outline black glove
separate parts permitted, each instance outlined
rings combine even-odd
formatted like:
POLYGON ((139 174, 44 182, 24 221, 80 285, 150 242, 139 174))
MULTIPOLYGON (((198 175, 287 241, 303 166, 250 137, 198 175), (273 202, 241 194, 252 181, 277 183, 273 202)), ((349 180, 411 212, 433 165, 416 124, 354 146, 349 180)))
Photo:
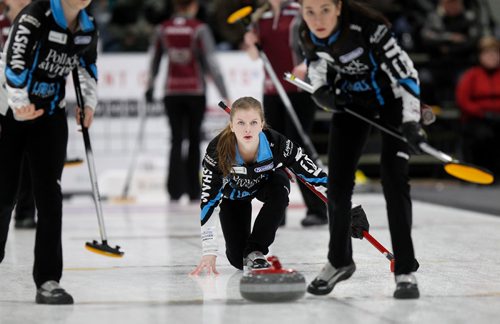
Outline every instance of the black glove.
POLYGON ((406 122, 402 124, 402 131, 403 135, 407 140, 410 149, 410 153, 414 154, 418 154, 422 153, 420 147, 420 143, 427 143, 427 137, 426 133, 422 127, 420 123, 412 121, 413 122, 406 122))
POLYGON ((351 217, 351 236, 354 238, 363 239, 363 231, 369 231, 369 224, 365 213, 361 205, 360 205, 351 209, 350 213, 351 217))
POLYGON ((326 85, 319 88, 312 94, 312 98, 317 105, 324 110, 332 112, 340 112, 344 109, 338 105, 338 99, 335 93, 334 89, 327 85, 326 85))
POLYGON ((153 95, 154 89, 152 88, 148 89, 147 90, 145 93, 145 99, 147 103, 153 103, 154 101, 153 95))

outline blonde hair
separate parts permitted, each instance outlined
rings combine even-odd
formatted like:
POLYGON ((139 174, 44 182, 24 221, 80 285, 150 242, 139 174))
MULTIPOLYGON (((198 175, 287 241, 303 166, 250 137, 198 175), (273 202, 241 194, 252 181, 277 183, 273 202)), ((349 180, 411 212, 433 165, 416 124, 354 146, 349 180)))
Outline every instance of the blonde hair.
POLYGON ((230 173, 236 158, 236 143, 237 143, 235 134, 232 132, 230 124, 233 120, 234 116, 238 111, 246 110, 254 110, 258 111, 260 117, 263 122, 263 127, 266 128, 263 108, 261 103, 256 99, 252 97, 241 97, 233 103, 230 114, 230 121, 220 134, 219 140, 217 146, 217 151, 219 168, 222 172, 224 177, 230 173))
POLYGON ((499 50, 500 48, 500 41, 494 37, 492 36, 486 36, 481 38, 478 44, 478 48, 480 52, 487 50, 494 49, 499 50))

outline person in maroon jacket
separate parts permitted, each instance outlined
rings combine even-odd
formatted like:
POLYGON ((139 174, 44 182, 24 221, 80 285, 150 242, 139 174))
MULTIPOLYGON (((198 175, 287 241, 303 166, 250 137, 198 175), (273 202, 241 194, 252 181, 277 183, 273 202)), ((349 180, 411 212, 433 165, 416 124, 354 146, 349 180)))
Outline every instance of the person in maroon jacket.
POLYGON ((215 55, 215 43, 208 25, 195 18, 198 8, 198 3, 194 0, 174 0, 175 14, 158 26, 153 44, 153 51, 146 95, 146 102, 153 102, 154 81, 158 71, 162 57, 165 51, 169 61, 164 91, 165 91, 164 103, 171 130, 171 149, 167 177, 167 190, 172 201, 178 201, 184 193, 188 194, 191 201, 199 201, 201 192, 200 181, 200 145, 201 127, 206 105, 205 93, 206 89, 204 78, 205 74, 209 74, 212 78, 222 97, 227 101, 227 92, 215 55), (184 137, 184 131, 188 133, 189 147, 187 157, 183 157, 182 150, 182 144, 184 137))
POLYGON ((460 80, 456 89, 456 101, 462 111, 463 133, 462 148, 465 160, 488 168, 496 174, 500 173, 500 151, 499 147, 500 137, 500 42, 493 37, 484 37, 479 44, 479 65, 467 70, 460 80))
MULTIPOLYGON (((298 77, 303 79, 307 70, 298 39, 298 28, 300 21, 300 7, 297 2, 286 0, 269 0, 267 5, 268 9, 260 8, 263 12, 254 25, 254 29, 246 33, 244 38, 247 51, 252 59, 257 59, 259 55, 255 44, 258 43, 268 58, 277 76, 281 76, 286 72, 292 72, 298 77)), ((283 103, 270 77, 266 74, 264 82, 264 91, 263 104, 265 108, 265 117, 271 127, 289 138, 303 147, 307 148, 304 144, 289 116, 283 103)), ((306 134, 310 134, 313 126, 316 110, 309 94, 302 92, 295 86, 281 79, 281 83, 287 94, 306 134)), ((301 222, 303 226, 324 225, 328 223, 326 205, 303 184, 299 182, 299 187, 307 209, 306 216, 301 222)), ((311 155, 312 151, 307 153, 311 155)))

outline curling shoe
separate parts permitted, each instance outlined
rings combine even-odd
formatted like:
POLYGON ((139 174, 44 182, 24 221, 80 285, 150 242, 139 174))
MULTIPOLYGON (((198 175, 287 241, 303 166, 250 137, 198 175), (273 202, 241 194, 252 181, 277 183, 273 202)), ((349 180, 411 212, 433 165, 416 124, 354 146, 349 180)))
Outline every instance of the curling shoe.
POLYGON ((245 257, 243 262, 244 266, 244 273, 248 273, 252 270, 257 269, 264 269, 269 268, 272 266, 271 265, 266 259, 262 252, 258 251, 252 251, 246 258, 245 257))
POLYGON ((304 227, 317 226, 324 225, 328 224, 328 220, 326 216, 322 216, 324 217, 314 214, 307 214, 305 218, 301 220, 301 225, 304 227))
POLYGON ((393 297, 397 299, 416 299, 420 296, 416 278, 413 274, 403 274, 397 275, 395 277, 396 284, 396 288, 394 292, 393 297))
POLYGON ((35 229, 36 227, 36 222, 34 218, 32 217, 28 217, 26 218, 20 219, 16 219, 15 222, 15 228, 18 229, 35 229))
POLYGON ((37 290, 36 297, 36 303, 40 304, 63 305, 72 304, 74 303, 72 296, 65 291, 59 284, 58 282, 51 280, 52 281, 47 281, 41 285, 41 287, 37 290))
POLYGON ((354 263, 347 266, 341 267, 337 269, 331 265, 332 264, 328 261, 316 278, 311 282, 307 288, 308 292, 315 295, 325 295, 330 293, 338 282, 349 279, 355 271, 356 267, 354 263))

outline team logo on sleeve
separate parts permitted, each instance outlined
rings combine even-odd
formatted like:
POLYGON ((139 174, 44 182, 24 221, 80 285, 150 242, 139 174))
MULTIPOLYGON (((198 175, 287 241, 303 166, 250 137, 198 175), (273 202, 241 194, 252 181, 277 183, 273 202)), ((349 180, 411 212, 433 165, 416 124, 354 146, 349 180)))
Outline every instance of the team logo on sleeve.
POLYGON ((30 35, 31 31, 23 25, 19 25, 19 27, 14 37, 14 41, 11 47, 12 49, 12 55, 10 63, 13 69, 25 70, 26 64, 24 59, 24 55, 26 52, 26 48, 29 40, 28 35, 30 35))
POLYGON ((210 191, 212 188, 213 172, 209 170, 204 168, 202 174, 202 189, 201 200, 203 203, 207 203, 210 195, 210 191))
POLYGON ((378 43, 385 35, 388 31, 387 27, 384 25, 378 25, 377 29, 374 34, 373 33, 370 37, 370 42, 373 43, 378 43))
POLYGON ((207 154, 206 154, 204 158, 204 162, 213 167, 215 167, 217 163, 216 162, 214 159, 207 154))
POLYGON ((26 22, 31 24, 37 28, 41 27, 40 26, 40 23, 38 19, 32 16, 27 14, 23 14, 20 19, 19 22, 20 23, 26 22))

